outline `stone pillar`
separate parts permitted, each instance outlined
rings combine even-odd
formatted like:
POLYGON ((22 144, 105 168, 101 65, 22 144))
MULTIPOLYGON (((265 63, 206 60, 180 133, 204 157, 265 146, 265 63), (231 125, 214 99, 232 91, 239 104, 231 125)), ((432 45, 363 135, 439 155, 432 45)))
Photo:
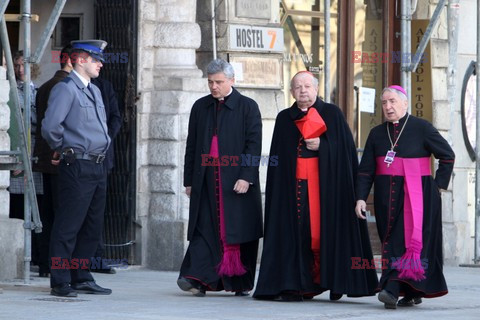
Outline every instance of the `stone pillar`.
MULTIPOLYGON (((468 216, 468 188, 472 184, 468 182, 468 171, 465 167, 469 161, 464 149, 461 125, 460 103, 454 105, 454 110, 450 108, 448 93, 448 72, 449 64, 447 8, 444 8, 441 14, 440 20, 432 34, 431 41, 431 57, 432 75, 432 108, 433 124, 451 145, 456 154, 456 160, 454 170, 448 190, 442 192, 443 243, 444 255, 444 262, 448 265, 457 265, 461 263, 471 263, 473 251, 473 242, 470 236, 470 227, 468 216)), ((439 0, 432 0, 418 3, 415 19, 430 19, 439 0)), ((461 81, 457 81, 457 96, 461 91, 461 81)))
MULTIPOLYGON (((9 205, 1 205, 0 210, 0 280, 17 278, 22 276, 24 246, 23 229, 23 221, 18 219, 9 219, 9 205)), ((7 133, 10 123, 10 111, 7 105, 9 98, 9 83, 6 79, 6 69, 0 65, 0 150, 5 151, 10 150, 10 139, 7 133)), ((0 171, 0 203, 5 204, 9 204, 9 194, 6 189, 9 185, 9 171, 0 171)))
POLYGON ((137 167, 137 220, 141 225, 141 235, 137 234, 137 257, 141 256, 141 261, 135 261, 150 268, 162 270, 178 270, 182 261, 186 244, 186 224, 188 217, 188 198, 184 195, 183 180, 183 161, 189 114, 194 101, 208 92, 207 84, 196 64, 195 49, 200 46, 201 33, 199 26, 195 23, 196 9, 196 0, 169 0, 165 1, 141 0, 139 4, 138 92, 142 94, 138 104, 137 167))

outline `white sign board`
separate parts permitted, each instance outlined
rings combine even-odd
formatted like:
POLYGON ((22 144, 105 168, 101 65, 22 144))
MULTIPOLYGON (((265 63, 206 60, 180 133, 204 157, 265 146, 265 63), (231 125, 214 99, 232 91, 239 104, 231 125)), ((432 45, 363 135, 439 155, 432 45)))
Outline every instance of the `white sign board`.
POLYGON ((229 25, 229 49, 232 50, 251 51, 258 52, 279 52, 283 53, 284 49, 284 37, 282 28, 275 28, 241 25, 229 25))
POLYGON ((360 87, 359 96, 359 107, 361 112, 374 113, 375 111, 375 89, 363 87, 360 87))
POLYGON ((281 58, 270 55, 260 54, 262 55, 247 55, 249 56, 230 54, 229 57, 229 61, 235 72, 235 86, 245 88, 277 88, 279 89, 283 87, 282 78, 283 64, 281 58))

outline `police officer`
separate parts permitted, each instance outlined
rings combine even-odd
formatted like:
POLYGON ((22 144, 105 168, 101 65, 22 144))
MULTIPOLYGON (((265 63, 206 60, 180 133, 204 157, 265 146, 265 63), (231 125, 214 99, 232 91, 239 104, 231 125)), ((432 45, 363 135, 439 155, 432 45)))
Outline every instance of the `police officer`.
POLYGON ((58 180, 59 188, 59 211, 52 228, 50 249, 51 261, 51 295, 76 298, 77 292, 96 294, 111 294, 111 290, 102 287, 96 284, 89 270, 89 260, 94 254, 102 231, 106 198, 107 174, 103 161, 111 141, 108 132, 105 109, 100 91, 96 86, 90 83, 91 79, 98 77, 102 65, 103 51, 107 43, 102 40, 85 40, 81 41, 72 41, 71 61, 74 69, 66 78, 52 89, 48 102, 48 107, 42 125, 42 135, 60 159, 58 180))

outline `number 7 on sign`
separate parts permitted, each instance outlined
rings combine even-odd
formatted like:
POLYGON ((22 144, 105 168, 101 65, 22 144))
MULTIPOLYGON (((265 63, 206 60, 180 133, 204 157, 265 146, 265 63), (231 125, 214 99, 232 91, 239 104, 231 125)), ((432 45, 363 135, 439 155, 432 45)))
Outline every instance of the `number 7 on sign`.
POLYGON ((267 34, 272 37, 269 48, 272 49, 273 49, 276 39, 276 31, 274 30, 269 30, 267 34))

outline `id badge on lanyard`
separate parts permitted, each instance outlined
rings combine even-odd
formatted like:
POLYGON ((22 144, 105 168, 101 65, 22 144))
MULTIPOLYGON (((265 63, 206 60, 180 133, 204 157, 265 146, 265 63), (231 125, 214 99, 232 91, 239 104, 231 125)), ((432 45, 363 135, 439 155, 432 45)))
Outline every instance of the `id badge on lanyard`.
POLYGON ((384 162, 387 163, 387 167, 389 167, 393 162, 396 154, 397 153, 392 150, 388 150, 385 157, 384 162))

